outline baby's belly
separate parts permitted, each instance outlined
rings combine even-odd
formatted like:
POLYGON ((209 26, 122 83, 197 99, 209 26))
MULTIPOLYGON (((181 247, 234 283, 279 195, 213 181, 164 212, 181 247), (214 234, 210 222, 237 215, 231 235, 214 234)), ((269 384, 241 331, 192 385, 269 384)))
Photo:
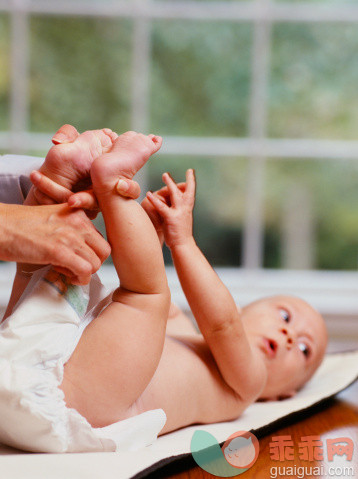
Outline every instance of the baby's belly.
POLYGON ((195 334, 191 336, 173 337, 167 336, 162 356, 157 370, 148 386, 135 404, 136 413, 144 412, 151 409, 162 408, 167 416, 167 422, 161 434, 195 423, 215 422, 233 419, 239 415, 241 411, 236 397, 223 380, 208 347, 202 337, 195 334))

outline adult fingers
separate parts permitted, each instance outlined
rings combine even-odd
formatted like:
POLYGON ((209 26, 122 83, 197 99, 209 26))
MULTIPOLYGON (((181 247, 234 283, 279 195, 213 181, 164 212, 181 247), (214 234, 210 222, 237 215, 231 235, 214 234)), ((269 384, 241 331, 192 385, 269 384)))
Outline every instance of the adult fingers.
POLYGON ((91 220, 95 219, 99 213, 100 209, 95 195, 93 190, 88 190, 80 192, 74 194, 70 197, 67 204, 70 208, 83 209, 87 217, 91 220))
POLYGON ((52 199, 48 196, 43 193, 35 187, 34 186, 32 191, 35 198, 39 205, 50 205, 54 204, 54 200, 52 199))
POLYGON ((65 124, 58 130, 52 138, 52 143, 56 145, 59 144, 66 143, 70 143, 74 141, 79 135, 79 134, 75 127, 71 125, 67 124, 65 124))
POLYGON ((68 282, 75 285, 84 285, 90 282, 92 275, 92 274, 78 277, 73 274, 68 268, 65 268, 57 266, 53 266, 53 269, 66 277, 68 282))
POLYGON ((73 193, 70 190, 60 185, 49 178, 40 172, 35 170, 30 173, 30 178, 34 186, 42 193, 53 200, 57 203, 65 203, 73 193))
POLYGON ((73 284, 87 284, 91 280, 91 276, 93 272, 93 267, 92 263, 84 258, 72 249, 63 246, 56 249, 56 256, 53 262, 54 267, 58 270, 59 268, 62 272, 69 271, 69 274, 65 276, 67 276, 73 284))
POLYGON ((110 246, 101 234, 96 229, 90 221, 84 214, 85 218, 88 223, 88 227, 84 231, 85 239, 87 244, 93 251, 98 257, 102 263, 107 259, 111 252, 110 246))
POLYGON ((116 185, 116 191, 122 196, 128 197, 133 199, 137 199, 140 195, 141 191, 139 184, 136 181, 123 178, 120 178, 116 185))
POLYGON ((73 252, 91 265, 91 273, 96 272, 100 267, 106 256, 105 253, 107 249, 106 243, 104 239, 91 224, 91 231, 87 230, 82 230, 79 235, 77 232, 68 232, 63 240, 62 240, 65 247, 70 248, 73 252))
POLYGON ((98 270, 103 262, 108 256, 110 252, 110 247, 98 231, 94 227, 82 210, 79 210, 68 218, 67 227, 59 229, 55 246, 52 244, 49 250, 50 258, 49 262, 55 266, 60 268, 64 268, 70 271, 68 276, 73 284, 85 284, 89 282, 90 276, 98 270))
POLYGON ((73 273, 67 268, 59 266, 54 266, 53 269, 59 273, 64 275, 69 278, 72 277, 73 277, 73 273))
POLYGON ((71 195, 68 199, 68 203, 69 207, 74 208, 78 208, 97 211, 99 208, 98 203, 93 190, 88 190, 80 192, 71 195))
MULTIPOLYGON (((85 213, 82 209, 69 209, 66 204, 59 215, 59 217, 63 217, 67 226, 69 226, 80 238, 81 245, 85 244, 85 246, 90 248, 97 256, 99 258, 101 263, 109 256, 111 250, 109 245, 100 233, 96 229, 89 219, 87 217, 85 213)), ((79 245, 76 242, 72 244, 67 242, 68 246, 73 248, 73 250, 79 245)))

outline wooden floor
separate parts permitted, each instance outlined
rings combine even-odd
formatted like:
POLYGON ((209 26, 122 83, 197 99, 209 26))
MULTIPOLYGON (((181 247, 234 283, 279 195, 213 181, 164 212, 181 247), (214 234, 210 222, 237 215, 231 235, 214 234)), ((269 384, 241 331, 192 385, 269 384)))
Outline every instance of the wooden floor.
MULTIPOLYGON (((304 475, 305 479, 312 477, 329 479, 346 478, 358 478, 358 381, 324 405, 320 407, 305 419, 278 430, 260 439, 260 451, 258 459, 251 469, 238 477, 245 479, 270 479, 274 473, 273 467, 293 466, 300 467, 304 466, 325 468, 326 473, 333 463, 327 461, 325 440, 328 438, 349 437, 353 440, 355 448, 351 462, 344 461, 345 465, 354 468, 354 476, 348 475, 308 475, 304 475), (312 462, 302 460, 297 456, 298 444, 303 436, 319 436, 323 442, 324 460, 312 462), (280 435, 291 436, 294 444, 295 452, 295 459, 281 462, 273 460, 270 456, 270 449, 269 444, 272 440, 272 436, 280 435)), ((168 478, 173 479, 207 479, 216 477, 196 467, 192 467, 192 460, 183 463, 175 464, 151 474, 150 479, 168 478)), ((277 477, 287 477, 298 478, 294 475, 282 475, 277 477)))

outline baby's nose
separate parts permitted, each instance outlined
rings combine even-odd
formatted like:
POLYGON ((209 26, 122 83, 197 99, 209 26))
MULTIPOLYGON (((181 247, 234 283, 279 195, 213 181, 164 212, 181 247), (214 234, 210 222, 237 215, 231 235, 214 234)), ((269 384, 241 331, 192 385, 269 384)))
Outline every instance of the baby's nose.
POLYGON ((295 339, 293 334, 292 331, 287 328, 281 328, 281 333, 283 333, 286 337, 286 343, 287 349, 291 349, 294 343, 294 341, 295 339))

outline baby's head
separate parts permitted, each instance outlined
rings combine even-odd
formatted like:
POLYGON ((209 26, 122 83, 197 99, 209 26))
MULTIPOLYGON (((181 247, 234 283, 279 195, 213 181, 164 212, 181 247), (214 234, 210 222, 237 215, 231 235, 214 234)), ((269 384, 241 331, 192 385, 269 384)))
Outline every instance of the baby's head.
POLYGON ((264 399, 277 399, 291 396, 310 379, 322 361, 327 344, 327 333, 324 321, 321 315, 305 301, 296 297, 288 296, 275 296, 255 301, 242 309, 242 320, 251 346, 263 359, 267 368, 267 383, 260 397, 264 399))

